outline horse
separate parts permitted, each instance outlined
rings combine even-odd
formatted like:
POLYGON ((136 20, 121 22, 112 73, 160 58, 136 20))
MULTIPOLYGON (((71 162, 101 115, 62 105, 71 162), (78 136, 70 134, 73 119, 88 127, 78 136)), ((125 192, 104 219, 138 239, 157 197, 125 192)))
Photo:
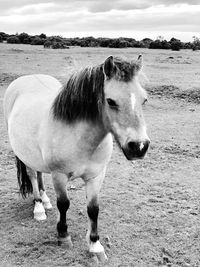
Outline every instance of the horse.
POLYGON ((99 192, 105 176, 106 168, 111 157, 113 146, 113 137, 128 160, 140 159, 144 158, 150 143, 143 114, 143 106, 147 100, 147 94, 140 84, 138 76, 142 68, 142 57, 140 54, 137 60, 129 60, 119 57, 110 56, 102 63, 95 66, 83 68, 72 74, 64 86, 55 78, 47 75, 39 74, 22 76, 12 82, 6 90, 3 104, 6 123, 10 143, 16 157, 17 174, 22 196, 26 197, 29 193, 33 193, 35 203, 33 213, 36 220, 46 220, 45 208, 52 208, 51 204, 46 192, 41 173, 47 173, 51 174, 57 200, 57 207, 59 216, 57 224, 58 242, 73 245, 68 230, 66 219, 66 214, 70 204, 67 194, 66 186, 68 181, 81 177, 85 183, 87 211, 89 224, 86 238, 89 252, 102 256, 101 260, 107 259, 104 249, 99 240, 98 228, 99 200, 99 192))

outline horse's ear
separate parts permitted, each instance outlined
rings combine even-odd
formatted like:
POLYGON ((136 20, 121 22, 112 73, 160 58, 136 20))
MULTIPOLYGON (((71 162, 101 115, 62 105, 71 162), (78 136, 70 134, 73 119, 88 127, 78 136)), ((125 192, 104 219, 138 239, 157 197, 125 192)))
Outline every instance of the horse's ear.
POLYGON ((111 78, 112 77, 114 73, 116 68, 114 62, 113 56, 109 56, 105 61, 103 65, 103 69, 105 74, 107 78, 111 78))
POLYGON ((143 58, 141 54, 137 57, 139 58, 134 62, 134 66, 137 73, 138 72, 142 69, 143 65, 143 58))

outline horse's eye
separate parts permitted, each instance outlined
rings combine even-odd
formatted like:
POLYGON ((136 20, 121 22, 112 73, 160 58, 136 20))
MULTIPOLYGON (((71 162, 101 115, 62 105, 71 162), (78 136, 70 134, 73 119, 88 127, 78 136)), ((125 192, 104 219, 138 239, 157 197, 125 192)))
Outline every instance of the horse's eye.
POLYGON ((143 101, 142 105, 143 105, 147 104, 145 103, 149 101, 148 100, 146 97, 143 101))
POLYGON ((118 109, 118 107, 117 103, 113 100, 109 98, 107 100, 108 105, 112 108, 114 109, 118 109))

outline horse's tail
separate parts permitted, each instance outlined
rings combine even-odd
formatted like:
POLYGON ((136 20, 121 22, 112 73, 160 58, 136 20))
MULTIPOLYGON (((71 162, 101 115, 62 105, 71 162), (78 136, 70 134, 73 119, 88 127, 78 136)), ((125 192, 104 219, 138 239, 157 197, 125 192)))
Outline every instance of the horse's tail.
POLYGON ((17 174, 18 182, 20 190, 20 192, 23 198, 24 198, 28 197, 26 196, 33 192, 33 190, 32 185, 27 172, 26 166, 16 155, 16 160, 17 174))

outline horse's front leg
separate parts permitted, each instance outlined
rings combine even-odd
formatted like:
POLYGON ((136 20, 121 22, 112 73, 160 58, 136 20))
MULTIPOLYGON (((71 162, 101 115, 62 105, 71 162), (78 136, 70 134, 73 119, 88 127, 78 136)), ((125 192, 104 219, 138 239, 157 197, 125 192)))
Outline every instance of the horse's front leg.
POLYGON ((89 250, 89 252, 94 253, 95 253, 99 260, 103 261, 107 260, 107 257, 104 251, 104 247, 101 244, 99 240, 98 229, 98 224, 99 204, 99 194, 101 186, 105 176, 105 169, 101 174, 94 178, 86 180, 86 192, 87 206, 87 210, 89 222, 88 233, 87 231, 86 239, 88 244, 89 250))
POLYGON ((53 182, 57 198, 57 206, 59 213, 57 226, 58 238, 58 244, 61 245, 63 244, 70 248, 73 246, 72 243, 71 238, 68 232, 68 227, 66 221, 66 215, 68 208, 69 210, 70 202, 67 195, 67 191, 66 187, 68 179, 66 175, 60 173, 54 172, 52 175, 53 182))

